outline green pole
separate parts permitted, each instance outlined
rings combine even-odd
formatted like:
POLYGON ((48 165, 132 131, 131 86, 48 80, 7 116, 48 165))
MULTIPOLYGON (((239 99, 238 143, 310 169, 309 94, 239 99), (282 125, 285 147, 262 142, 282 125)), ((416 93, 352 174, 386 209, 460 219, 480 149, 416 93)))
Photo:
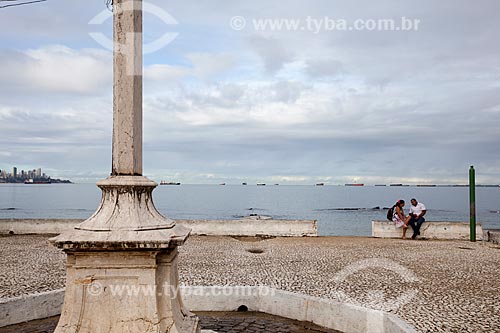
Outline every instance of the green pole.
POLYGON ((476 215, 475 192, 475 171, 473 166, 471 166, 469 170, 469 185, 470 207, 470 241, 475 243, 476 239, 476 215))

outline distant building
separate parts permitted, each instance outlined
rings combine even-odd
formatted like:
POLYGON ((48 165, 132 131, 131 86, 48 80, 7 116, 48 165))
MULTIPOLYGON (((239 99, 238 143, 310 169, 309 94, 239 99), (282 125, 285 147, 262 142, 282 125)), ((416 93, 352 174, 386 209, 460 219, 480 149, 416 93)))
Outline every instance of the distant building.
POLYGON ((42 168, 35 169, 29 170, 20 170, 16 167, 12 167, 12 173, 8 172, 5 170, 0 170, 0 183, 22 183, 28 181, 37 181, 39 182, 45 180, 51 181, 53 183, 72 183, 69 180, 53 179, 47 174, 42 172, 42 168))

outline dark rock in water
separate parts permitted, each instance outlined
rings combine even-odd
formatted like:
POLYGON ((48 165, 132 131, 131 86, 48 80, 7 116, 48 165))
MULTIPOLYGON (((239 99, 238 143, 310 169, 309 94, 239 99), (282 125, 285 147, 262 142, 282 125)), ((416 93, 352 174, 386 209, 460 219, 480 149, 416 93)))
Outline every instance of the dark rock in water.
POLYGON ((8 208, 1 208, 0 210, 10 210, 8 211, 12 210, 16 210, 18 208, 14 208, 10 207, 8 208))
MULTIPOLYGON (((361 211, 366 210, 364 211, 375 210, 379 210, 381 209, 380 206, 375 206, 377 207, 369 208, 351 207, 333 208, 321 209, 317 209, 314 211, 361 211)), ((384 207, 383 209, 389 209, 384 207)))

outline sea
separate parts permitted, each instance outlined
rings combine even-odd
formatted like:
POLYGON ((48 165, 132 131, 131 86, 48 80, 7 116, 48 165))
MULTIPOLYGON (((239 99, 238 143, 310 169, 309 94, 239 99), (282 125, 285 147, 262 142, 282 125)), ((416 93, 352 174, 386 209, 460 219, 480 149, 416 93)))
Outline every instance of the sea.
MULTIPOLYGON (((398 199, 403 199, 407 202, 405 209, 409 208, 411 198, 415 198, 420 202, 424 203, 428 210, 426 217, 427 221, 469 221, 469 189, 465 187, 417 187, 365 186, 354 187, 327 185, 323 186, 301 185, 258 186, 254 185, 170 185, 158 186, 154 191, 154 203, 161 213, 173 219, 234 219, 256 214, 277 219, 313 219, 318 221, 318 234, 324 236, 334 235, 341 236, 371 236, 371 220, 385 220, 387 211, 398 199)), ((92 215, 100 203, 101 193, 95 184, 52 184, 36 185, 14 184, 0 184, 0 219, 84 219, 92 215)), ((482 223, 484 229, 500 229, 500 188, 478 187, 476 191, 477 222, 482 223)))

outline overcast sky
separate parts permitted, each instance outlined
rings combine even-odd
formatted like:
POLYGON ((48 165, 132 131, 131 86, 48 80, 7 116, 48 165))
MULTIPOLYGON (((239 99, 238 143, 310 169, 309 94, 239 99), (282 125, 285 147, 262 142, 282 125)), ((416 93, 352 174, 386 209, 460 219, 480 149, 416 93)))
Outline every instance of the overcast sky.
MULTIPOLYGON (((169 32, 178 34, 172 42, 144 57, 144 175, 156 180, 173 180, 185 183, 215 183, 268 182, 294 184, 359 182, 369 184, 397 182, 410 183, 466 183, 468 166, 476 165, 479 182, 500 184, 500 19, 500 0, 337 1, 297 0, 280 1, 258 0, 185 0, 179 1, 147 0, 171 16, 167 23, 158 8, 145 14, 144 43, 154 42, 169 32), (402 17, 421 20, 417 31, 311 31, 307 29, 258 31, 253 24, 257 19, 318 19, 394 19, 399 23, 402 17), (234 30, 229 23, 234 15, 246 18, 246 27, 234 30)), ((41 167, 52 176, 91 183, 108 175, 111 168, 112 97, 112 54, 88 34, 97 32, 112 37, 111 19, 100 25, 88 25, 89 21, 105 9, 104 0, 49 0, 43 3, 0 10, 0 169, 41 167)))

